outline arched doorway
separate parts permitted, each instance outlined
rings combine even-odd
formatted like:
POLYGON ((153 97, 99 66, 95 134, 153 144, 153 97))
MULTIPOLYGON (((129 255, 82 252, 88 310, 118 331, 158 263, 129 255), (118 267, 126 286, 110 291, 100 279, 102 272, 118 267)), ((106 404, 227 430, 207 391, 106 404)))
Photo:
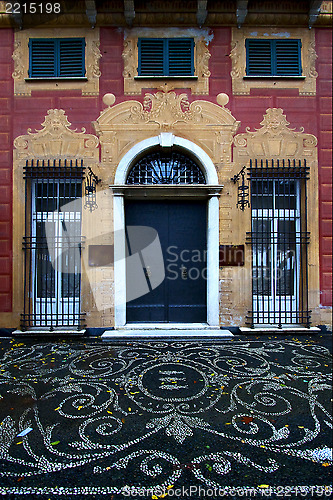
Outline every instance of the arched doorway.
POLYGON ((218 276, 219 210, 218 197, 221 189, 218 185, 215 167, 206 153, 193 142, 164 133, 139 143, 126 154, 119 164, 112 188, 114 192, 115 256, 115 326, 119 328, 127 325, 144 323, 151 327, 157 327, 162 324, 197 325, 203 327, 218 325, 218 276), (164 276, 160 276, 162 264, 164 276), (162 259, 157 258, 159 250, 162 259), (151 251, 148 257, 147 246, 151 251), (146 234, 146 239, 141 235, 146 234))

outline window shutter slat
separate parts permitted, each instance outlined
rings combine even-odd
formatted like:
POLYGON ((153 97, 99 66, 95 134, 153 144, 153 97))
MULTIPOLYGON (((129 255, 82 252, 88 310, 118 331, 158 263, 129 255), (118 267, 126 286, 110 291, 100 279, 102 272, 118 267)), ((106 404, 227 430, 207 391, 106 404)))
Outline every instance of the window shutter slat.
POLYGON ((84 43, 84 39, 68 39, 66 40, 59 40, 59 76, 68 77, 83 77, 85 74, 85 64, 84 43))
POLYGON ((139 42, 139 64, 138 71, 139 75, 144 76, 162 76, 165 74, 163 64, 164 56, 164 43, 163 39, 140 39, 139 42))
POLYGON ((300 40, 275 40, 276 52, 276 75, 301 75, 300 52, 300 40))
POLYGON ((246 51, 247 57, 246 74, 256 76, 268 76, 273 74, 272 61, 271 44, 269 40, 254 40, 250 39, 246 41, 246 51))
POLYGON ((54 40, 35 39, 37 40, 30 40, 30 58, 29 77, 42 77, 52 77, 56 76, 55 44, 54 40))
POLYGON ((169 39, 169 70, 168 74, 171 76, 178 76, 193 75, 193 39, 169 39))

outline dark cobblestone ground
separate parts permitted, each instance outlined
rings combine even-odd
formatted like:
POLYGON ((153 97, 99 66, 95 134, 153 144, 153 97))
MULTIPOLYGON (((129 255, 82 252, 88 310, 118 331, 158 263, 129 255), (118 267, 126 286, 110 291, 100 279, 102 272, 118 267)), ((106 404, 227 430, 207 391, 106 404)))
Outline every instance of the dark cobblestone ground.
POLYGON ((0 339, 0 493, 7 498, 90 498, 115 500, 125 498, 270 498, 331 498, 332 432, 332 415, 331 334, 307 337, 238 337, 218 342, 105 342, 92 338, 73 342, 0 339))

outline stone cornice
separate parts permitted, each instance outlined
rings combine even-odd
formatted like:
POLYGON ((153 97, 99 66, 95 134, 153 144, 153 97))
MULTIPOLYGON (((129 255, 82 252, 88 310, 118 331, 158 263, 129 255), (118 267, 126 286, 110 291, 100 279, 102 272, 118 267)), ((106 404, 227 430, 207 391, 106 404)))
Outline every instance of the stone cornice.
MULTIPOLYGON (((198 10, 198 2, 192 0, 185 3, 177 0, 161 1, 155 0, 156 8, 152 10, 145 6, 142 1, 138 7, 135 5, 135 16, 131 18, 133 27, 148 26, 177 26, 181 27, 196 26, 198 22, 198 11, 200 14, 199 21, 210 27, 219 26, 236 26, 240 24, 240 17, 245 26, 303 26, 308 28, 312 2, 308 1, 291 2, 254 2, 249 4, 246 16, 243 3, 232 1, 224 2, 212 1, 207 3, 207 10, 198 10), (243 5, 243 12, 239 9, 243 5)), ((89 17, 86 10, 86 3, 82 3, 82 10, 78 7, 67 7, 67 11, 57 15, 53 14, 45 15, 36 14, 32 15, 23 13, 19 20, 19 24, 24 28, 29 27, 60 27, 64 26, 91 27, 93 23, 91 13, 95 14, 91 8, 91 2, 87 2, 89 17)), ((124 10, 124 2, 119 0, 111 2, 96 1, 96 26, 105 26, 124 27, 128 26, 128 8, 124 10)), ((332 23, 332 0, 322 1, 316 20, 313 17, 314 27, 329 27, 332 23)), ((18 18, 5 13, 5 2, 0 0, 0 27, 18 27, 18 18)))

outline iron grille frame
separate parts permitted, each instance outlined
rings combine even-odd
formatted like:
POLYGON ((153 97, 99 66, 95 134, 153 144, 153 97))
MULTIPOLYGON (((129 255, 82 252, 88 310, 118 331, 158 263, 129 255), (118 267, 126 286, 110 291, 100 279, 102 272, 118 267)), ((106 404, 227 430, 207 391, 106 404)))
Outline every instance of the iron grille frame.
MULTIPOLYGON (((27 160, 23 170, 23 176, 25 180, 25 233, 23 239, 22 246, 24 253, 24 267, 23 288, 24 292, 23 311, 21 315, 21 328, 25 330, 32 327, 46 327, 51 331, 57 328, 71 328, 79 330, 85 326, 84 322, 86 314, 81 312, 81 276, 74 274, 74 278, 70 278, 70 273, 67 273, 67 278, 63 278, 66 273, 61 272, 61 286, 62 291, 67 289, 67 305, 63 301, 60 311, 58 301, 53 308, 53 291, 55 284, 53 271, 46 273, 51 269, 49 251, 50 238, 46 239, 45 234, 34 234, 33 225, 38 213, 42 214, 40 222, 46 220, 43 215, 50 213, 50 201, 57 199, 57 209, 59 213, 61 199, 62 205, 82 196, 82 184, 85 168, 82 160, 68 160, 64 159, 50 160, 27 160), (41 186, 41 210, 35 210, 33 189, 37 189, 37 185, 41 186), (54 191, 54 185, 60 186, 62 182, 63 188, 63 196, 60 196, 60 187, 57 187, 57 198, 51 196, 54 191), (43 303, 44 309, 36 306, 38 299, 43 303), (38 273, 38 264, 44 272, 41 277, 38 273), (71 298, 69 292, 71 288, 75 291, 71 298), (46 261, 41 263, 37 262, 37 259, 46 261), (38 287, 42 287, 43 292, 38 291, 38 287), (45 294, 41 301, 40 293, 45 294), (72 313, 70 306, 73 302, 72 313)), ((58 235, 52 242, 51 249, 57 252, 71 249, 78 247, 80 253, 84 245, 84 238, 81 234, 81 224, 82 218, 80 215, 80 234, 71 235, 70 240, 66 237, 58 235)), ((57 219, 58 225, 65 222, 57 219)))
MULTIPOLYGON (((307 182, 309 178, 310 170, 305 160, 286 159, 256 160, 250 160, 248 172, 251 188, 251 231, 246 233, 246 244, 251 245, 252 293, 252 310, 248 311, 246 318, 246 324, 253 328, 257 325, 277 325, 280 329, 286 324, 303 325, 310 329, 311 323, 311 311, 308 307, 308 245, 310 241, 310 236, 307 225, 307 182), (254 267, 254 257, 256 249, 263 254, 266 247, 272 256, 282 248, 281 254, 287 255, 294 245, 294 256, 295 262, 292 268, 294 293, 288 290, 285 276, 285 283, 276 281, 272 299, 264 297, 272 294, 265 292, 267 267, 262 264, 260 273, 259 258, 257 253, 254 267), (259 195, 259 189, 254 193, 254 182, 262 184, 262 192, 268 189, 268 182, 283 185, 284 193, 272 191, 272 208, 259 208, 255 196, 259 195), (269 234, 253 230, 254 221, 260 221, 263 229, 265 220, 273 224, 273 232, 269 234), (295 227, 295 231, 278 232, 274 228, 278 227, 279 221, 286 221, 285 227, 295 227), (262 294, 257 293, 261 286, 262 294)), ((266 203, 262 199, 262 206, 266 203)))
POLYGON ((173 151, 169 153, 165 153, 160 151, 155 151, 145 156, 135 163, 130 170, 126 180, 126 185, 199 185, 206 184, 206 180, 204 174, 199 166, 190 158, 182 153, 173 151))

